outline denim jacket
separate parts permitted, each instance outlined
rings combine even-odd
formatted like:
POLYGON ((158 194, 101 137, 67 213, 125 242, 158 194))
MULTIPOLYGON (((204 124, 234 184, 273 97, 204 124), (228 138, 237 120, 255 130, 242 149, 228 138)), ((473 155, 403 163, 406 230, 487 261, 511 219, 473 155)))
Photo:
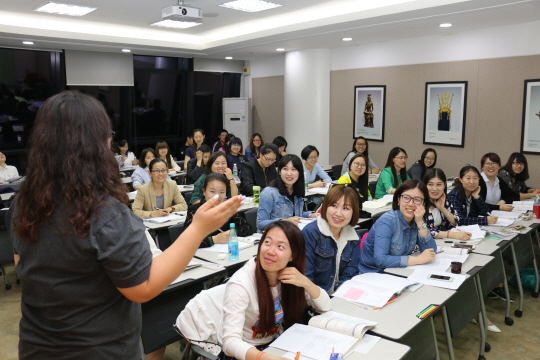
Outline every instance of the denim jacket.
POLYGON ((409 226, 405 220, 399 209, 387 212, 374 224, 364 242, 363 247, 360 253, 359 266, 360 273, 381 272, 386 268, 397 267, 406 267, 408 262, 408 255, 412 253, 417 244, 421 252, 431 247, 436 251, 437 248, 436 243, 429 231, 427 237, 419 237, 416 223, 413 220, 409 226))
POLYGON ((327 221, 319 217, 317 220, 312 222, 303 228, 302 232, 305 238, 306 250, 306 261, 305 276, 315 284, 328 292, 332 292, 343 283, 358 274, 358 263, 360 251, 359 244, 360 237, 356 230, 348 224, 341 231, 339 240, 343 240, 347 242, 341 253, 339 264, 339 272, 336 278, 337 253, 338 249, 335 239, 333 237, 329 227, 327 221))
POLYGON ((294 209, 294 216, 303 217, 309 217, 311 212, 303 212, 304 204, 304 198, 294 196, 294 204, 290 201, 288 197, 280 194, 278 189, 274 187, 268 186, 261 191, 259 205, 257 216, 257 224, 258 232, 261 234, 268 225, 276 221, 289 218, 293 216, 293 207, 294 209))

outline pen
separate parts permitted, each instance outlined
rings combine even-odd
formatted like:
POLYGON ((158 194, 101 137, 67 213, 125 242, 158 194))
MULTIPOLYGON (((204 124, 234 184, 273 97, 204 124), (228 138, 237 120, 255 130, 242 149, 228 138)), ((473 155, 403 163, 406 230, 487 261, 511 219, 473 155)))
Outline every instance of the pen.
POLYGON ((300 356, 300 352, 297 352, 296 355, 295 360, 299 360, 300 356))
POLYGON ((453 243, 453 241, 443 241, 446 243, 453 243))

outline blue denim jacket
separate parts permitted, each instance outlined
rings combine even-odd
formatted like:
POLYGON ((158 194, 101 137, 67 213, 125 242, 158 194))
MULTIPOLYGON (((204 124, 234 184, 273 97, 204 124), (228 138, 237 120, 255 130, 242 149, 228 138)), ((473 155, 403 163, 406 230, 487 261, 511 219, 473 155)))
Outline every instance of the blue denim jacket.
POLYGON ((416 223, 413 220, 409 226, 405 220, 400 210, 393 210, 384 214, 373 226, 364 242, 363 247, 360 253, 359 267, 360 273, 381 272, 386 268, 397 267, 406 267, 408 262, 408 255, 412 253, 416 245, 423 251, 429 248, 437 249, 436 243, 429 231, 427 237, 419 237, 416 223))
POLYGON ((328 292, 337 288, 344 282, 359 274, 358 265, 360 251, 359 244, 360 237, 356 230, 351 226, 347 226, 341 230, 340 239, 348 241, 341 254, 339 268, 338 279, 335 279, 336 271, 336 258, 338 249, 336 242, 332 236, 327 221, 319 217, 316 222, 314 221, 303 228, 302 232, 305 238, 306 250, 306 261, 305 276, 318 286, 328 292))
POLYGON ((260 197, 259 206, 257 214, 257 224, 258 232, 262 233, 267 226, 273 222, 283 219, 289 218, 293 216, 293 205, 294 207, 294 216, 304 217, 308 218, 311 212, 303 212, 304 204, 304 198, 296 197, 294 199, 294 204, 290 201, 288 197, 280 194, 278 189, 274 187, 268 186, 262 190, 260 197))

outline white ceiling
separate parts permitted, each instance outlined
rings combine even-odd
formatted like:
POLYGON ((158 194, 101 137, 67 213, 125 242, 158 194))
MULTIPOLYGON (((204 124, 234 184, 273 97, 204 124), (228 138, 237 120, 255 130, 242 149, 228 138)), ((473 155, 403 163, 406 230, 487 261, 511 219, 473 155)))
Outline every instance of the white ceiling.
POLYGON ((535 21, 539 20, 540 0, 305 0, 269 0, 284 6, 257 13, 246 13, 216 6, 227 0, 193 0, 185 2, 201 9, 212 17, 204 17, 202 25, 183 30, 176 30, 151 27, 150 24, 161 19, 161 8, 175 4, 175 0, 56 0, 65 3, 97 7, 96 11, 82 17, 75 17, 38 13, 33 10, 48 0, 0 0, 0 46, 22 48, 22 39, 35 41, 33 48, 46 49, 69 49, 116 52, 129 47, 135 54, 173 56, 189 56, 219 58, 232 55, 235 59, 249 60, 276 55, 276 48, 281 47, 287 51, 311 48, 333 48, 421 36, 454 33, 475 29, 535 21), (438 26, 441 22, 452 22, 452 28, 443 29, 438 26), (353 37, 353 42, 342 42, 342 37, 353 37))

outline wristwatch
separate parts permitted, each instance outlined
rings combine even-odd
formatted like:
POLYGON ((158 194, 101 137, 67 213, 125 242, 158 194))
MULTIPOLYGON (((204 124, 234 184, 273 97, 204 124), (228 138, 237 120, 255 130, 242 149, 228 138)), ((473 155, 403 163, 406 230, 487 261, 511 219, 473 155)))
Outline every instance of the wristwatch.
POLYGON ((421 227, 418 228, 418 230, 422 230, 427 228, 427 224, 424 222, 421 227))

